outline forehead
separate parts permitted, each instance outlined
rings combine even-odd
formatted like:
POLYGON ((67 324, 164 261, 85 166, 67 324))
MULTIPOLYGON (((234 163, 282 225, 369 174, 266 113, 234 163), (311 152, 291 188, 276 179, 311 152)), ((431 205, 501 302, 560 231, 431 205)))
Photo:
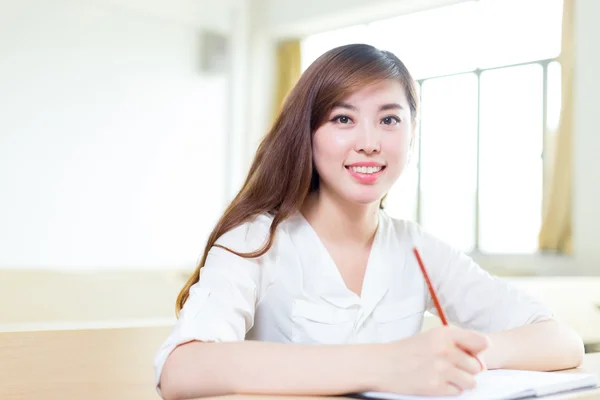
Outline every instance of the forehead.
POLYGON ((406 105, 407 101, 406 92, 403 86, 400 82, 393 80, 385 80, 363 87, 347 96, 343 101, 356 105, 360 103, 366 103, 375 102, 377 106, 383 103, 398 103, 401 105, 406 105))

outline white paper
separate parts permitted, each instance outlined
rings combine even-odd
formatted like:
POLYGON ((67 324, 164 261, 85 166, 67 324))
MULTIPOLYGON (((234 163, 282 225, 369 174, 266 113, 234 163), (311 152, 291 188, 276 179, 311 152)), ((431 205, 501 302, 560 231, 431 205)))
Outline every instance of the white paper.
POLYGON ((477 385, 475 389, 465 391, 457 396, 444 396, 440 397, 403 395, 391 393, 375 392, 369 392, 361 393, 365 397, 376 399, 395 400, 487 400, 512 400, 526 397, 546 395, 583 388, 598 386, 598 376, 593 374, 577 373, 524 371, 518 370, 493 370, 482 372, 476 376, 477 385))

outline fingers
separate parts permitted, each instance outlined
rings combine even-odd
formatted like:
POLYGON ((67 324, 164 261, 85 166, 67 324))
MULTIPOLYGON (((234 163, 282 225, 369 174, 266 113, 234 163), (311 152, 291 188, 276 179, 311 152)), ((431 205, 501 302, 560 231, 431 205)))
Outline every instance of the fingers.
POLYGON ((462 349, 458 348, 467 354, 468 355, 474 358, 478 364, 480 369, 479 372, 481 372, 487 370, 487 367, 484 362, 482 357, 482 353, 476 354, 478 355, 473 355, 468 353, 462 349))
POLYGON ((476 384, 475 376, 459 368, 451 368, 447 374, 448 383, 456 387, 462 391, 471 389, 475 388, 476 384))
POLYGON ((457 386, 451 383, 447 383, 446 393, 444 393, 444 396, 456 396, 462 394, 463 390, 457 386))
POLYGON ((458 348, 453 348, 448 355, 450 362, 458 368, 470 374, 474 375, 482 371, 483 367, 479 360, 475 357, 465 352, 458 348))
POLYGON ((441 396, 456 394, 459 394, 466 390, 473 389, 476 385, 476 381, 474 375, 458 367, 448 360, 438 360, 434 365, 434 367, 437 371, 439 379, 436 379, 431 391, 431 394, 441 396))
POLYGON ((488 337, 477 332, 467 330, 459 329, 454 329, 450 331, 456 345, 457 346, 462 349, 469 354, 476 355, 489 347, 489 341, 488 337))
POLYGON ((448 379, 448 383, 458 388, 461 392, 465 390, 474 389, 477 384, 474 376, 466 372, 461 369, 455 368, 450 373, 448 379))

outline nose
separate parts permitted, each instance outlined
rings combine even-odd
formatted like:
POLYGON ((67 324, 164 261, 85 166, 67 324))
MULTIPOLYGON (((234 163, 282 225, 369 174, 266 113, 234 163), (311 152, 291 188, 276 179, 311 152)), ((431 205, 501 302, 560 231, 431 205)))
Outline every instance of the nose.
POLYGON ((363 124, 362 128, 357 130, 357 135, 356 146, 355 150, 358 152, 363 152, 367 154, 378 153, 381 149, 381 136, 379 130, 375 127, 370 124, 363 124))

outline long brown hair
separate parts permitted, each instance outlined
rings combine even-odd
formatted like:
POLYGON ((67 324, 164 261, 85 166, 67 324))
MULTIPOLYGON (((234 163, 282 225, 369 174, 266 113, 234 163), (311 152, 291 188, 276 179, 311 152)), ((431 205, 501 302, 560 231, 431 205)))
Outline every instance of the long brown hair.
POLYGON ((405 90, 413 121, 417 116, 418 100, 415 82, 403 63, 393 54, 365 44, 352 44, 335 48, 323 54, 305 71, 286 99, 271 129, 260 143, 243 186, 229 205, 209 236, 201 261, 179 294, 176 304, 177 315, 188 298, 191 286, 198 282, 200 269, 204 266, 208 253, 213 246, 221 247, 241 257, 250 258, 260 257, 270 249, 278 225, 298 210, 309 193, 318 190, 319 178, 313 166, 312 153, 312 133, 323 124, 335 103, 341 101, 359 89, 382 80, 392 79, 400 82, 405 90), (223 234, 263 213, 267 213, 273 216, 269 237, 262 247, 250 253, 240 253, 215 243, 223 234))

